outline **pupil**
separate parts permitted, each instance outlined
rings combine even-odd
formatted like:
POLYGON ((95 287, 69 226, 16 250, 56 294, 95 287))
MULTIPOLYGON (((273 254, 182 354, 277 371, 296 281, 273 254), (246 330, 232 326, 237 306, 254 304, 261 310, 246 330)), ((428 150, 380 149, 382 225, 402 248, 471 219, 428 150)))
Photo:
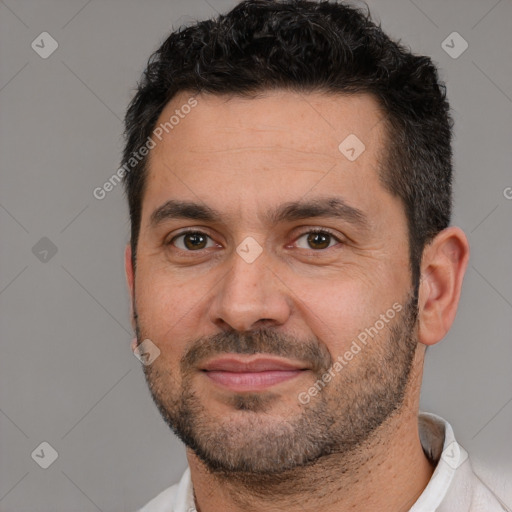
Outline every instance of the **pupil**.
POLYGON ((308 237, 308 242, 313 246, 317 246, 312 248, 318 248, 322 249, 328 247, 329 243, 329 239, 330 235, 322 233, 311 233, 308 237), (322 247, 317 247, 320 245, 322 247))
POLYGON ((200 234, 194 233, 190 234, 187 234, 185 238, 185 245, 189 248, 198 248, 202 243, 204 246, 204 236, 200 234))

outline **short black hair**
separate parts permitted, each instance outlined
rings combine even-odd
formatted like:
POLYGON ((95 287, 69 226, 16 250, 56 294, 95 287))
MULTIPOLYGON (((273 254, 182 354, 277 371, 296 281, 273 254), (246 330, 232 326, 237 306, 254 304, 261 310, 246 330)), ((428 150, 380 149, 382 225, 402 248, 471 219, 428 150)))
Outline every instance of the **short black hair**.
MULTIPOLYGON (((374 96, 383 110, 387 139, 379 173, 382 184, 403 202, 408 221, 410 258, 413 283, 418 287, 421 258, 425 245, 450 223, 452 195, 452 162, 451 139, 452 123, 444 84, 439 80, 437 69, 429 57, 415 55, 400 43, 392 40, 370 18, 369 12, 340 2, 301 0, 244 0, 226 14, 175 30, 151 57, 125 118, 125 146, 122 163, 127 163, 150 136, 164 107, 179 92, 255 97, 258 93, 278 89, 302 92, 322 92, 348 94, 368 93, 374 96)), ((148 159, 146 155, 123 177, 130 210, 132 261, 135 266, 148 159)))

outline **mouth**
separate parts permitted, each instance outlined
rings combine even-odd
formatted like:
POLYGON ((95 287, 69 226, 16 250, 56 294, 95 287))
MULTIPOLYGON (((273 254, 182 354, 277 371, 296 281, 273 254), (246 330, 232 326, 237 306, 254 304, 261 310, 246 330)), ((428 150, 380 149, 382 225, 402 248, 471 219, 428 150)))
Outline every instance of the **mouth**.
POLYGON ((201 371, 214 383, 226 389, 239 392, 246 391, 255 391, 262 390, 297 377, 310 369, 301 362, 294 362, 278 358, 257 356, 253 357, 225 356, 210 361, 202 366, 201 371))

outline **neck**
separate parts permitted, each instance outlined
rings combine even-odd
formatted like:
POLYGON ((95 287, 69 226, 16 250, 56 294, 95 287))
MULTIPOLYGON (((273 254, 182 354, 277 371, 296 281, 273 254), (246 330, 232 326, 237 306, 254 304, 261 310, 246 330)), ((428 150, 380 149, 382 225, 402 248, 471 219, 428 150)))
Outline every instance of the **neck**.
MULTIPOLYGON (((288 511, 315 512, 320 509, 324 512, 336 512, 347 510, 358 512, 376 509, 382 512, 407 512, 428 484, 434 469, 424 454, 419 438, 418 427, 418 398, 411 401, 407 397, 400 410, 379 427, 365 444, 347 454, 332 454, 321 458, 311 465, 295 468, 279 475, 223 474, 211 473, 190 449, 187 454, 198 512, 210 512, 221 510, 228 512, 254 512, 262 510, 273 512, 288 511)), ((418 393, 407 393, 408 397, 420 395, 418 393)))

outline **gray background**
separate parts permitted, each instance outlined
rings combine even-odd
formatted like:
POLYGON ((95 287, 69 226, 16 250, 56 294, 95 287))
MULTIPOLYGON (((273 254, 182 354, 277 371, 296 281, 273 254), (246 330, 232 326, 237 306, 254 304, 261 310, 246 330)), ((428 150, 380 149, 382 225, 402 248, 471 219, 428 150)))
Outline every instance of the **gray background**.
MULTIPOLYGON (((161 419, 147 391, 140 364, 130 351, 129 305, 123 266, 123 250, 129 236, 127 209, 120 185, 100 201, 91 194, 118 169, 122 144, 122 116, 150 53, 162 42, 172 27, 227 10, 237 3, 233 0, 103 1, 0 0, 0 151, 1 159, 0 226, 3 241, 0 247, 1 356, 0 361, 0 511, 133 511, 179 478, 186 464, 183 448, 161 419), (30 455, 45 440, 58 452, 58 459, 47 469, 42 469, 30 455), (46 30, 60 45, 48 59, 42 59, 30 46, 46 30)), ((388 33, 435 60, 446 82, 456 122, 454 150, 456 170, 454 223, 465 229, 473 249, 456 323, 447 338, 428 352, 421 407, 449 419, 461 444, 468 450, 480 475, 508 505, 512 506, 512 371, 512 285, 511 261, 512 170, 512 57, 512 0, 370 0, 373 15, 388 33), (470 44, 459 58, 451 58, 440 45, 455 30, 470 44)), ((454 50, 461 49, 460 41, 453 41, 454 50)))

